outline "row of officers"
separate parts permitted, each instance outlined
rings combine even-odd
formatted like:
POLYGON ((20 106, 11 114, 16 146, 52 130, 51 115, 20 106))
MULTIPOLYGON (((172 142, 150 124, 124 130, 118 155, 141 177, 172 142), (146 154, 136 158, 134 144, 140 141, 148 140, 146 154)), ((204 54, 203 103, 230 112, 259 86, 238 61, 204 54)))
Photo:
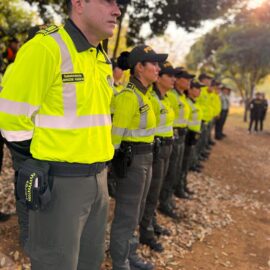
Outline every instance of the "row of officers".
MULTIPOLYGON (((155 53, 151 47, 142 45, 134 48, 130 53, 126 52, 122 53, 114 67, 116 81, 121 73, 119 69, 123 70, 130 69, 130 81, 124 88, 119 84, 115 83, 115 97, 112 104, 112 139, 115 149, 115 153, 112 163, 112 174, 109 180, 109 189, 116 201, 114 217, 111 229, 110 251, 113 262, 113 269, 128 269, 129 265, 135 266, 135 269, 153 269, 153 265, 138 258, 136 251, 139 242, 158 252, 163 252, 163 246, 156 238, 160 235, 170 235, 170 231, 158 224, 156 216, 157 207, 161 213, 179 221, 179 216, 175 209, 174 196, 184 199, 190 198, 193 193, 187 186, 187 174, 190 169, 200 171, 200 161, 207 158, 212 145, 211 132, 215 120, 219 123, 222 107, 221 90, 229 92, 227 87, 222 86, 206 74, 200 74, 199 80, 195 80, 195 76, 181 67, 174 68, 170 62, 166 61, 167 55, 155 53), (135 229, 139 224, 139 240, 134 234, 135 229)), ((216 131, 216 138, 222 137, 218 127, 216 131)))
MULTIPOLYGON (((107 166, 111 160, 112 185, 114 190, 115 207, 110 236, 110 250, 113 270, 154 270, 154 264, 143 260, 137 253, 138 243, 144 243, 157 252, 163 252, 163 245, 157 241, 156 235, 169 235, 170 231, 157 223, 156 210, 174 219, 180 218, 175 210, 174 196, 186 199, 193 195, 186 184, 189 168, 200 169, 200 161, 208 157, 211 144, 211 131, 214 119, 221 114, 220 85, 206 74, 201 74, 198 81, 184 68, 174 68, 167 60, 168 54, 157 54, 151 47, 144 45, 137 46, 130 52, 123 52, 117 62, 121 69, 130 71, 129 83, 113 95, 113 85, 111 63, 99 42, 113 34, 114 19, 120 16, 119 3, 124 5, 123 1, 100 2, 96 1, 67 1, 70 17, 63 27, 51 27, 41 31, 21 48, 11 69, 3 77, 0 96, 0 129, 5 142, 11 151, 15 171, 16 205, 20 228, 20 241, 31 260, 32 270, 98 270, 103 260, 108 209, 107 166), (85 30, 86 22, 94 20, 99 28, 96 35, 85 30), (139 225, 139 240, 134 234, 139 225), (97 9, 100 14, 95 17, 97 9)), ((219 131, 222 138, 222 127, 219 131)))

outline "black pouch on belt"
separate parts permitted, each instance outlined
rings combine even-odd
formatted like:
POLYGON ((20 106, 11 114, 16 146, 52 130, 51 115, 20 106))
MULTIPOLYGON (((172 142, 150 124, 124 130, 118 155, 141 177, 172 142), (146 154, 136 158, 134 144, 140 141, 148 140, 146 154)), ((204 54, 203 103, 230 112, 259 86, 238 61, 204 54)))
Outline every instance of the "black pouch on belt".
POLYGON ((131 166, 132 161, 133 157, 132 150, 132 146, 128 146, 126 144, 123 148, 122 145, 115 153, 114 157, 112 160, 112 167, 117 177, 122 178, 126 177, 127 175, 127 171, 129 166, 131 166))
POLYGON ((198 141, 200 137, 200 133, 192 131, 188 131, 187 135, 186 140, 187 145, 191 146, 196 145, 196 144, 198 141))
POLYGON ((16 185, 16 190, 17 196, 21 202, 26 204, 27 208, 33 210, 44 210, 49 203, 51 199, 51 187, 49 184, 49 169, 50 167, 48 163, 46 162, 33 159, 28 159, 22 163, 18 171, 18 177, 16 185))

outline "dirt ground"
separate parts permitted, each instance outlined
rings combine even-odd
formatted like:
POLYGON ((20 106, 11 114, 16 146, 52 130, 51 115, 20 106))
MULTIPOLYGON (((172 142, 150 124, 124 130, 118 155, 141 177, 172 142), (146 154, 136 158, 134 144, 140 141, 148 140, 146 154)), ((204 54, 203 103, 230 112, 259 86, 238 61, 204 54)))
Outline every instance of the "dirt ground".
MULTIPOLYGON (((238 109, 233 109, 230 115, 225 130, 227 137, 223 140, 216 143, 208 161, 204 163, 204 169, 202 174, 191 173, 189 177, 189 185, 195 192, 193 199, 188 201, 176 200, 179 212, 183 214, 183 218, 177 223, 158 214, 158 219, 160 223, 170 228, 173 236, 161 238, 160 241, 164 244, 165 252, 160 254, 153 253, 146 247, 139 248, 142 256, 153 261, 156 265, 156 270, 221 270, 225 269, 246 270, 265 270, 270 269, 270 114, 267 119, 264 132, 248 134, 246 124, 242 122, 242 117, 238 109)), ((18 245, 18 227, 15 213, 10 220, 4 223, 0 223, 0 269, 9 270, 29 269, 29 261, 18 245)), ((5 201, 12 205, 7 208, 9 212, 14 212, 14 201, 6 194, 5 201)), ((110 269, 110 260, 108 255, 102 269, 110 269)), ((11 179, 7 182, 11 187, 6 189, 12 193, 11 179)), ((0 179, 4 181, 5 175, 11 172, 5 171, 0 179)), ((0 211, 4 201, 0 199, 0 211)), ((6 162, 6 166, 10 166, 10 162, 6 162)), ((111 203, 113 210, 113 201, 111 203)))

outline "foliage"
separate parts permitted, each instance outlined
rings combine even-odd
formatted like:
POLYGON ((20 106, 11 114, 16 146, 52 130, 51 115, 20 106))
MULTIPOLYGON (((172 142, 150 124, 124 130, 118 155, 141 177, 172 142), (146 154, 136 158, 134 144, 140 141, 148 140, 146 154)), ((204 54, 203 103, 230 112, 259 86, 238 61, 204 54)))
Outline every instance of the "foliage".
POLYGON ((35 16, 34 12, 30 11, 28 11, 22 7, 22 1, 20 0, 1 0, 0 3, 0 36, 1 42, 9 37, 11 37, 15 36, 19 33, 25 33, 31 24, 33 16, 35 16))
POLYGON ((253 96, 256 85, 270 73, 270 27, 268 22, 270 17, 270 4, 265 2, 264 6, 253 10, 244 9, 232 21, 225 24, 204 37, 193 46, 187 58, 188 66, 193 69, 200 69, 212 72, 222 79, 229 79, 239 91, 244 100, 248 100, 253 96))

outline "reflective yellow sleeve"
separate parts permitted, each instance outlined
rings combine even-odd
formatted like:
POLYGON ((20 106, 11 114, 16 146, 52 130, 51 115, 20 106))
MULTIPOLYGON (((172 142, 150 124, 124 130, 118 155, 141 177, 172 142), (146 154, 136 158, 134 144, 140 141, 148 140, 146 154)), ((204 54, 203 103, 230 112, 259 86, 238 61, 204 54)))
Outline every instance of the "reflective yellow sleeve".
MULTIPOLYGON (((34 38, 23 46, 18 53, 14 64, 3 81, 2 90, 0 94, 0 128, 5 131, 20 131, 24 132, 33 130, 34 126, 32 119, 33 115, 39 108, 48 90, 55 79, 57 67, 59 70, 59 62, 48 47, 34 38)), ((21 140, 30 139, 28 133, 27 138, 21 137, 21 140)))
POLYGON ((120 146, 124 132, 125 129, 130 127, 133 118, 135 114, 138 109, 138 103, 136 95, 131 91, 123 90, 120 94, 116 96, 115 101, 112 132, 112 140, 113 144, 116 149, 120 146))

